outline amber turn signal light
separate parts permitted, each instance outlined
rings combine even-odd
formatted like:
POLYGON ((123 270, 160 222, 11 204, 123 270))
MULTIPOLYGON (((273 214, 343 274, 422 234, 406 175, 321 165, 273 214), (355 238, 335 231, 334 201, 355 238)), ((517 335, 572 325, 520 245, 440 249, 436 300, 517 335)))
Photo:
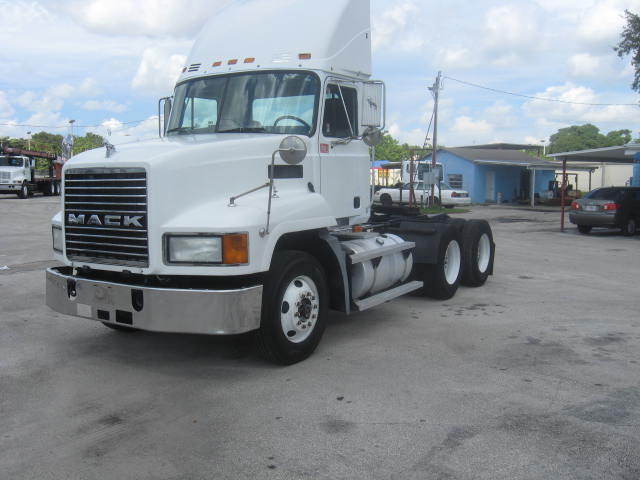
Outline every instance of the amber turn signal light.
POLYGON ((249 263, 248 250, 248 234, 233 234, 223 236, 223 263, 227 265, 236 265, 247 264, 249 263))

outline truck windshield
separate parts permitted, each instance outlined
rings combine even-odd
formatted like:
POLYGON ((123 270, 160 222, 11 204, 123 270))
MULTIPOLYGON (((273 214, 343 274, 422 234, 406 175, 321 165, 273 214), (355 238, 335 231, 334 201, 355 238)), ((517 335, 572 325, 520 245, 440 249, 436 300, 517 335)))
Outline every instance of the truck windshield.
POLYGON ((176 87, 172 112, 167 131, 167 135, 220 133, 258 133, 303 135, 312 136, 315 130, 320 84, 318 77, 312 73, 272 72, 253 73, 196 79, 181 84, 176 87))
POLYGON ((4 157, 0 157, 0 167, 22 167, 24 166, 23 161, 24 160, 20 158, 4 157))

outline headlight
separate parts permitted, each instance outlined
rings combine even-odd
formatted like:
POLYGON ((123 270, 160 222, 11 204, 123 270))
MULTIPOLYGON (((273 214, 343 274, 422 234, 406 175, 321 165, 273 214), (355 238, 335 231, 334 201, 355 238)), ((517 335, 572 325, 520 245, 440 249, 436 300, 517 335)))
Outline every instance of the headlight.
POLYGON ((52 232, 53 250, 61 254, 63 250, 63 240, 62 229, 60 226, 54 225, 52 228, 52 232))
POLYGON ((214 265, 218 264, 231 265, 240 265, 248 263, 248 234, 211 235, 205 234, 172 234, 165 236, 165 252, 167 264, 214 265))
POLYGON ((181 236, 167 236, 167 257, 168 263, 177 264, 216 264, 222 262, 222 238, 215 236, 181 236))

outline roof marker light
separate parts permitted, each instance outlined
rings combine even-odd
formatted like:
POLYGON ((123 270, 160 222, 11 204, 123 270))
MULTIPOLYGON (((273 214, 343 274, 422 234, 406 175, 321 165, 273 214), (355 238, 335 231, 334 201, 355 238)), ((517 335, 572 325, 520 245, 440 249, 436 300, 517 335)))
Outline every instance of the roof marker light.
POLYGON ((212 66, 214 67, 218 67, 222 65, 222 62, 221 61, 217 61, 213 63, 212 66))
POLYGON ((255 58, 253 57, 248 57, 250 58, 245 58, 244 63, 246 64, 253 63, 255 62, 255 58))
POLYGON ((238 60, 236 59, 232 59, 228 61, 228 65, 236 65, 238 62, 238 60))
POLYGON ((299 55, 299 59, 302 60, 310 60, 312 56, 311 53, 300 53, 299 55))

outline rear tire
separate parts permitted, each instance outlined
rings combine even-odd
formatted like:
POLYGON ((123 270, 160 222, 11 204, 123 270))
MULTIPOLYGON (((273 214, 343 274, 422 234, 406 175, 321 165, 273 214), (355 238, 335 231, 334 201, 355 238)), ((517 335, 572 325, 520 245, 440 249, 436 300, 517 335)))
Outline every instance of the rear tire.
POLYGON ((386 194, 383 194, 380 199, 382 206, 387 207, 391 207, 393 203, 391 198, 390 195, 386 194))
POLYGON ((622 234, 625 236, 630 236, 628 237, 634 236, 637 232, 638 226, 637 221, 634 217, 629 217, 626 221, 622 229, 622 234))
POLYGON ((495 250, 493 246, 493 237, 491 228, 488 222, 484 220, 470 220, 465 225, 462 232, 464 265, 461 283, 466 286, 473 287, 479 287, 485 284, 492 269, 494 261, 495 250))
POLYGON ((132 333, 139 332, 140 330, 132 327, 122 326, 124 325, 113 324, 105 322, 102 322, 104 326, 115 331, 123 333, 132 333))
POLYGON ((273 362, 284 365, 290 365, 306 359, 313 353, 320 341, 325 329, 329 302, 325 274, 320 264, 308 253, 297 251, 281 251, 274 254, 271 268, 264 283, 261 324, 256 334, 258 346, 264 357, 273 362))
POLYGON ((455 226, 451 225, 442 233, 438 254, 438 262, 434 265, 425 265, 423 276, 424 285, 423 290, 424 295, 435 299, 444 300, 452 298, 458 290, 462 274, 463 260, 462 246, 459 233, 455 226))
POLYGON ((585 235, 590 233, 592 229, 592 227, 590 226, 582 225, 578 225, 577 228, 580 233, 585 235))

